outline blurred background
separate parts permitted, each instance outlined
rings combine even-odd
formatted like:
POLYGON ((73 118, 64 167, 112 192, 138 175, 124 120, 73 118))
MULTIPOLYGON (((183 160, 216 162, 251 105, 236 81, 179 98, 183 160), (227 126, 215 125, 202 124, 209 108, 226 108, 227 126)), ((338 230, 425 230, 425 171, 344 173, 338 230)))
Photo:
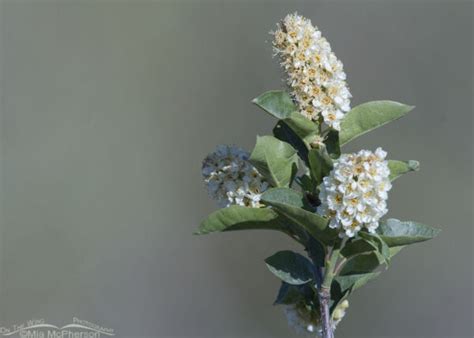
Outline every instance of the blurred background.
POLYGON ((200 174, 201 159, 219 143, 236 144, 251 150, 256 136, 270 133, 275 121, 249 102, 265 90, 284 88, 277 61, 272 56, 269 32, 285 14, 296 11, 310 18, 322 31, 345 66, 355 105, 373 99, 390 99, 418 106, 406 117, 356 140, 345 151, 382 146, 392 159, 415 159, 421 162, 422 170, 397 180, 390 194, 388 217, 419 221, 444 229, 437 239, 407 248, 398 255, 384 274, 353 295, 348 313, 336 332, 338 337, 473 337, 473 296, 473 123, 473 3, 469 1, 197 1, 42 1, 0 0, 1 131, 0 138, 0 326, 8 326, 37 317, 55 325, 67 325, 73 316, 114 329, 118 337, 294 337, 280 308, 272 305, 279 283, 262 261, 277 250, 298 249, 289 239, 275 232, 236 232, 199 237, 191 235, 203 218, 217 207, 207 196, 200 174))

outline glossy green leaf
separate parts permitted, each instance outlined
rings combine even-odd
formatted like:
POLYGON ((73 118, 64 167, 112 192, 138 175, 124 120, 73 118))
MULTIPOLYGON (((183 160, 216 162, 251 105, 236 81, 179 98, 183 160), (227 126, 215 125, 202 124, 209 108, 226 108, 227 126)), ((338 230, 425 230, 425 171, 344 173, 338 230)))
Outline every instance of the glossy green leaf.
POLYGON ((396 219, 388 219, 380 224, 377 231, 381 238, 390 246, 398 246, 411 244, 428 240, 437 236, 440 232, 440 230, 420 223, 409 221, 402 222, 396 219))
POLYGON ((322 183, 323 178, 329 174, 333 167, 333 163, 326 150, 324 146, 318 149, 314 149, 310 150, 308 156, 310 168, 310 172, 311 176, 315 183, 314 185, 316 186, 322 183))
POLYGON ((281 119, 288 117, 292 112, 297 111, 297 108, 289 94, 284 91, 277 90, 273 90, 264 93, 256 98, 252 100, 252 102, 276 118, 281 119))
POLYGON ((393 181, 402 175, 406 173, 419 170, 420 166, 419 162, 414 160, 404 161, 392 160, 388 160, 388 166, 390 171, 390 175, 389 177, 391 181, 393 181))
POLYGON ((281 217, 274 210, 267 208, 251 208, 240 206, 231 206, 229 207, 220 209, 210 214, 201 224, 195 234, 206 234, 215 232, 239 230, 262 229, 285 231, 285 227, 281 222, 281 217))
POLYGON ((339 133, 339 139, 341 146, 356 138, 370 131, 402 117, 415 107, 392 101, 372 101, 356 106, 346 114, 341 123, 341 129, 339 133))
POLYGON ((305 284, 311 281, 314 277, 312 264, 307 258, 297 253, 290 251, 280 251, 275 254, 267 258, 265 262, 268 268, 272 273, 285 282, 292 285, 298 285, 305 284))
POLYGON ((334 279, 339 283, 342 291, 348 290, 353 291, 359 288, 371 280, 377 277, 380 273, 381 272, 373 272, 375 273, 356 274, 352 275, 338 276, 334 279))
POLYGON ((295 149, 285 142, 283 142, 272 136, 264 136, 260 137, 257 137, 257 142, 249 160, 268 181, 275 187, 288 187, 297 171, 297 164, 298 158, 295 149))

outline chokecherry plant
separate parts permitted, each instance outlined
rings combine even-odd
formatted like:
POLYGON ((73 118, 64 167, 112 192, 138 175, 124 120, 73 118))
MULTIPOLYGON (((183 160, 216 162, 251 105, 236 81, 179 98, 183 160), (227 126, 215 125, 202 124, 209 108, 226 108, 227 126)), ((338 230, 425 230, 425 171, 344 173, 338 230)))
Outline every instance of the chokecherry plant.
POLYGON ((393 257, 405 246, 428 240, 436 236, 440 230, 415 222, 381 218, 387 213, 387 197, 393 181, 403 174, 420 169, 417 161, 387 160, 385 151, 378 147, 375 151, 363 150, 356 153, 341 153, 341 147, 359 136, 407 114, 414 107, 391 101, 372 101, 350 108, 350 94, 342 64, 336 57, 327 41, 309 20, 296 14, 287 15, 272 33, 275 54, 279 56, 286 78, 288 91, 269 91, 254 99, 253 103, 277 119, 272 136, 257 137, 256 145, 251 153, 233 146, 220 146, 204 159, 202 171, 210 195, 222 208, 211 214, 201 224, 196 234, 205 234, 223 231, 258 229, 275 230, 286 234, 302 245, 308 256, 287 250, 278 252, 265 260, 268 269, 282 281, 275 303, 283 305, 289 324, 301 332, 312 332, 325 338, 334 338, 334 330, 345 314, 350 294, 380 274, 383 266, 387 267, 393 257))

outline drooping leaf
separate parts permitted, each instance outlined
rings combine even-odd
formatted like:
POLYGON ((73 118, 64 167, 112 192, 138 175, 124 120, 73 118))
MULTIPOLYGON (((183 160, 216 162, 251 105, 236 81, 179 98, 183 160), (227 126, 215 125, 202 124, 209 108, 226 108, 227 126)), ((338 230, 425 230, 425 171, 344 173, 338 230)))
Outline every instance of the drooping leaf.
POLYGON ((411 244, 428 240, 437 236, 440 232, 440 230, 420 223, 409 221, 402 222, 396 219, 388 219, 380 224, 377 231, 381 238, 391 247, 411 244))
POLYGON ((274 230, 281 231, 285 231, 285 228, 281 221, 281 217, 274 210, 267 208, 251 208, 240 206, 231 206, 229 207, 220 209, 210 214, 201 224, 195 234, 206 234, 215 232, 239 230, 260 229, 274 230))
POLYGON ((361 238, 362 239, 357 239, 352 241, 348 243, 342 248, 341 253, 344 257, 348 258, 359 254, 366 253, 377 250, 377 246, 372 243, 361 238))
POLYGON ((377 277, 380 273, 381 272, 373 272, 375 273, 355 274, 351 275, 339 276, 335 277, 335 279, 339 284, 341 288, 342 291, 348 290, 353 291, 359 288, 365 284, 369 281, 377 277))
POLYGON ((268 268, 272 273, 285 282, 292 285, 299 285, 308 283, 314 278, 314 270, 310 261, 300 254, 287 250, 285 251, 280 251, 266 259, 265 262, 268 268))
POLYGON ((392 101, 372 101, 356 106, 346 114, 341 123, 341 129, 339 133, 339 139, 341 146, 356 138, 370 131, 402 117, 415 107, 392 101))
POLYGON ((287 305, 291 304, 295 304, 302 301, 318 299, 315 297, 313 289, 307 284, 299 285, 292 285, 285 282, 282 282, 276 299, 274 305, 286 304, 287 305))
POLYGON ((264 93, 252 100, 252 102, 276 118, 281 119, 288 117, 292 112, 297 111, 297 108, 289 94, 283 91, 279 90, 273 90, 264 93))
POLYGON ((388 162, 388 166, 390 171, 390 175, 389 177, 391 181, 393 181, 402 175, 409 172, 414 171, 418 171, 420 167, 420 165, 418 161, 412 160, 407 161, 389 160, 388 162))
POLYGON ((311 211, 303 209, 304 205, 303 198, 301 194, 291 189, 281 188, 274 188, 268 190, 262 195, 261 200, 264 204, 271 206, 280 213, 305 229, 316 239, 325 244, 331 243, 337 236, 337 231, 334 230, 327 227, 328 221, 327 219, 311 211))
POLYGON ((310 172, 311 176, 315 183, 314 185, 316 186, 322 183, 322 179, 329 174, 333 167, 333 163, 326 150, 324 146, 318 149, 314 149, 310 150, 308 156, 310 168, 310 172))
POLYGON ((285 142, 283 142, 272 136, 264 136, 260 137, 257 137, 257 142, 249 160, 268 181, 275 187, 288 187, 290 184, 296 173, 298 160, 295 149, 285 142))

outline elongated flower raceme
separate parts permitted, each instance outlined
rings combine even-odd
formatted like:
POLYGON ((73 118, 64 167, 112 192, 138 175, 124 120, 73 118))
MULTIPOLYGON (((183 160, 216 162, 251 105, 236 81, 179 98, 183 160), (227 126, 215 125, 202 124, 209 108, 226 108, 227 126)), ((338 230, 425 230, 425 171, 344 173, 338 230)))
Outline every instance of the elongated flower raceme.
POLYGON ((362 150, 354 154, 344 154, 334 163, 334 167, 330 174, 324 178, 320 188, 320 199, 322 203, 318 208, 318 213, 332 218, 329 227, 341 229, 341 236, 354 237, 362 228, 366 228, 369 232, 374 232, 378 226, 380 218, 387 213, 387 193, 391 188, 389 177, 390 172, 386 159, 386 152, 379 148, 374 152, 362 150))
POLYGON ((242 149, 232 146, 220 145, 215 152, 211 153, 203 160, 202 170, 203 178, 207 185, 208 191, 210 196, 217 201, 220 207, 226 207, 232 205, 237 205, 253 207, 259 207, 261 194, 269 187, 268 183, 248 161, 249 157, 249 153, 242 149))
POLYGON ((343 70, 343 66, 332 51, 329 43, 321 34, 317 27, 313 26, 310 20, 296 14, 286 15, 274 33, 273 46, 276 54, 280 57, 282 66, 287 74, 287 82, 291 90, 291 94, 299 106, 300 112, 309 119, 318 120, 322 117, 325 123, 336 130, 340 130, 340 124, 345 112, 349 111, 351 94, 345 81, 346 75, 343 70))

